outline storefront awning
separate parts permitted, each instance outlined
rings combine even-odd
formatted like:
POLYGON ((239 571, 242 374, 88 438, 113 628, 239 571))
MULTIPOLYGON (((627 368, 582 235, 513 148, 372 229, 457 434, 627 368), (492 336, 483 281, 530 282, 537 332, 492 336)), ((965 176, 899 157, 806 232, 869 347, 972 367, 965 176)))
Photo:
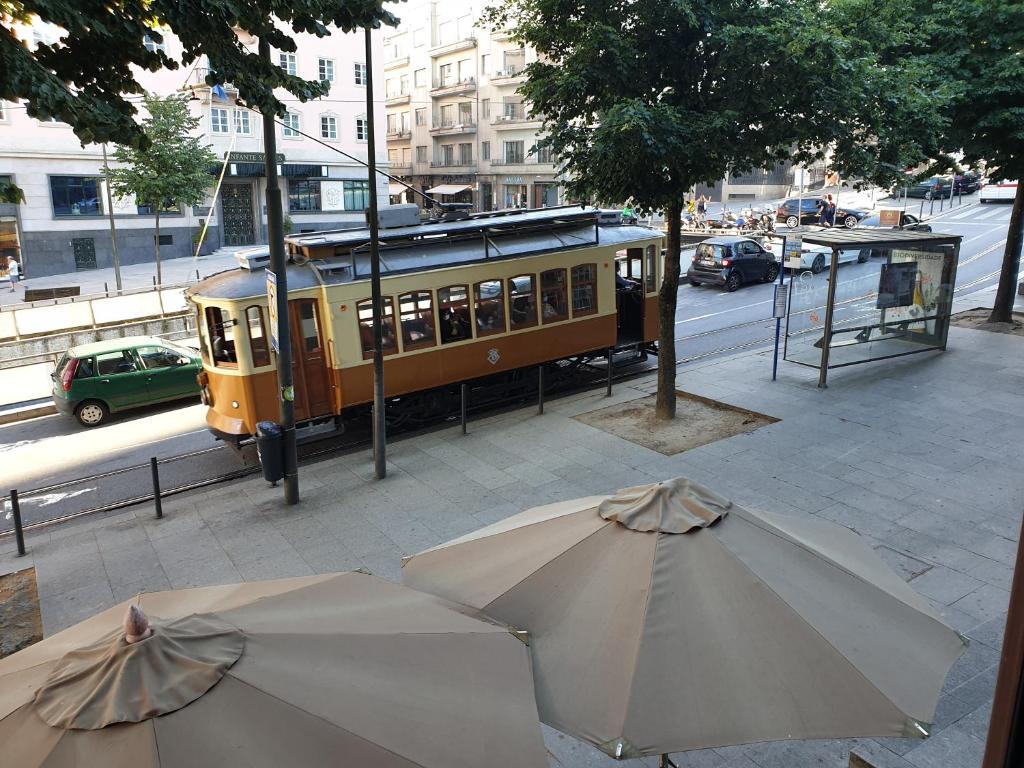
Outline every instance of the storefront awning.
POLYGON ((390 183, 388 189, 389 195, 399 195, 406 191, 407 188, 404 185, 396 183, 390 183))
POLYGON ((468 185, 448 184, 442 184, 427 190, 428 195, 429 194, 452 195, 472 188, 468 185))

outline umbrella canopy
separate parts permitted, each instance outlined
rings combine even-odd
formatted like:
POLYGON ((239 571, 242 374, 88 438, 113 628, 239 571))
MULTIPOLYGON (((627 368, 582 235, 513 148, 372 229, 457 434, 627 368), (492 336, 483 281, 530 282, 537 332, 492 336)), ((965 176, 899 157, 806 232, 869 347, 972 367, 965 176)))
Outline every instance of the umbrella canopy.
POLYGON ((125 620, 129 635, 140 635, 138 642, 128 642, 121 626, 123 604, 0 661, 0 734, 4 764, 26 768, 73 765, 205 767, 378 766, 548 766, 536 712, 528 646, 509 629, 435 597, 364 574, 349 573, 147 594, 139 602, 153 618, 149 637, 137 614, 125 620))
POLYGON ((945 676, 965 644, 854 532, 829 522, 749 511, 685 479, 676 480, 532 509, 408 559, 402 566, 405 583, 477 608, 530 633, 538 707, 542 721, 620 758, 777 739, 926 735, 945 676))

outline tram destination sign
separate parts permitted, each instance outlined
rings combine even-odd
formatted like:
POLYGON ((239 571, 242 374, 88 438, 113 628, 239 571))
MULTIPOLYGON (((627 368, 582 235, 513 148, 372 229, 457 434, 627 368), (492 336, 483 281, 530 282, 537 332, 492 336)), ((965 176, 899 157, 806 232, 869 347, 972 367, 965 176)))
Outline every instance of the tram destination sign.
MULTIPOLYGON (((261 152, 233 152, 225 152, 225 158, 228 162, 239 163, 265 163, 265 153, 261 152)), ((277 164, 281 164, 285 162, 285 156, 282 152, 275 155, 277 164)))

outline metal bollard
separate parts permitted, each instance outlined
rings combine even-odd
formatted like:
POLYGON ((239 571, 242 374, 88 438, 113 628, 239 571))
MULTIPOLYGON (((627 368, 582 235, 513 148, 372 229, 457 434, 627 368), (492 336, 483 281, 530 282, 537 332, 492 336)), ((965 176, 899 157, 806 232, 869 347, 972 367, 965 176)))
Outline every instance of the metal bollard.
POLYGON ((467 384, 462 383, 460 387, 461 401, 460 416, 461 428, 463 436, 467 434, 467 384))
POLYGON ((163 515, 159 477, 158 463, 156 457, 151 457, 150 461, 154 499, 157 519, 162 519, 163 515))
POLYGON ((542 363, 538 368, 538 414, 543 416, 544 410, 544 367, 542 363))
POLYGON ((200 280, 200 276, 198 268, 196 271, 196 280, 197 282, 200 280))
POLYGON ((10 490, 10 499, 15 529, 17 548, 19 556, 25 556, 26 550, 24 539, 24 535, 17 489, 10 490))
POLYGON ((613 350, 609 347, 606 352, 607 382, 607 387, 606 396, 611 398, 612 394, 613 364, 613 350))

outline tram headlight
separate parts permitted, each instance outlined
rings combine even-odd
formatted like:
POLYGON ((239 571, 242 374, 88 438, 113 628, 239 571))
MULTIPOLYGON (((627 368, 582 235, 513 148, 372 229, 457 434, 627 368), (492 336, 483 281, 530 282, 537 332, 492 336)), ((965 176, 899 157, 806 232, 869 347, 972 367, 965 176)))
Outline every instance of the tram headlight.
POLYGON ((239 407, 239 402, 235 400, 234 399, 231 403, 231 404, 234 409, 238 409, 239 407))

